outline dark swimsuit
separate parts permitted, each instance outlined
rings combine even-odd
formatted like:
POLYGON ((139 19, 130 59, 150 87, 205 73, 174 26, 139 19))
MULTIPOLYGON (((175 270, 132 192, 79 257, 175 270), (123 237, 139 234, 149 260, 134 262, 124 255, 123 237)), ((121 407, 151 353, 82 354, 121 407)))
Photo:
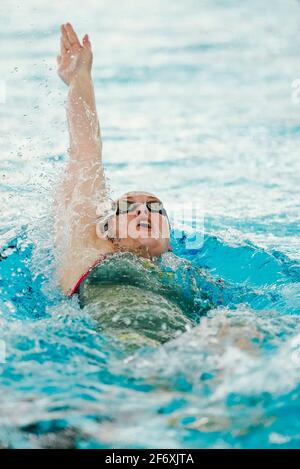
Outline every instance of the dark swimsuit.
MULTIPOLYGON (((78 280, 68 295, 68 296, 72 296, 73 294, 78 293, 79 289, 80 286, 83 280, 88 276, 91 271, 108 257, 108 255, 106 254, 102 254, 92 265, 78 280)), ((172 252, 172 248, 169 248, 168 251, 171 252, 172 252)))
POLYGON ((192 316, 196 309, 192 301, 187 299, 171 272, 163 272, 159 266, 148 259, 136 256, 132 253, 124 252, 103 255, 94 263, 86 273, 81 276, 71 291, 70 295, 78 293, 80 308, 87 307, 89 312, 96 320, 99 325, 100 330, 135 344, 158 344, 174 338, 178 332, 187 330, 195 324, 192 316))

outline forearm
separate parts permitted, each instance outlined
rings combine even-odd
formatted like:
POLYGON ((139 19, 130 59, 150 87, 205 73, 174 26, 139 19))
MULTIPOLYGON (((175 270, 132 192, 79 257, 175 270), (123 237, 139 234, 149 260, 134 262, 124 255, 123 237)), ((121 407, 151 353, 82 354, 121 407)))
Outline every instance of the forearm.
POLYGON ((93 85, 90 73, 76 75, 70 83, 66 107, 70 139, 69 160, 65 168, 65 172, 57 193, 57 199, 69 206, 71 203, 78 219, 80 213, 82 217, 87 215, 91 218, 95 218, 95 204, 104 198, 106 191, 104 170, 102 163, 102 146, 93 85), (83 205, 86 209, 81 209, 83 205))
POLYGON ((91 75, 88 73, 78 75, 70 82, 66 108, 70 142, 70 155, 77 160, 81 159, 88 160, 95 157, 101 159, 102 155, 102 147, 100 131, 95 99, 94 89, 91 75))

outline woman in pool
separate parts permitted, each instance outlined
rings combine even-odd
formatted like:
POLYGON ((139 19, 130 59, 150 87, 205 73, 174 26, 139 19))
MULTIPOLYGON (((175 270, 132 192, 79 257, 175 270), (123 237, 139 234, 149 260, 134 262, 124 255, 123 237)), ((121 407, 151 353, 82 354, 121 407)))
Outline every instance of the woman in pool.
POLYGON ((86 34, 81 44, 71 24, 61 25, 61 52, 57 59, 59 76, 68 85, 67 114, 70 138, 69 157, 63 180, 57 190, 55 202, 55 236, 57 249, 59 284, 66 295, 78 293, 80 306, 87 306, 102 329, 134 347, 147 344, 156 345, 170 339, 193 324, 193 320, 187 316, 193 312, 193 302, 185 299, 176 281, 170 286, 169 273, 165 275, 153 261, 170 249, 169 220, 161 201, 154 195, 147 192, 128 192, 110 206, 106 188, 102 159, 102 147, 91 72, 92 64, 92 53, 90 40, 86 34))
POLYGON ((119 251, 129 251, 148 259, 159 256, 170 249, 169 232, 169 222, 161 201, 154 195, 144 191, 127 193, 114 203, 114 211, 106 211, 108 198, 102 161, 102 146, 91 73, 92 65, 92 48, 87 34, 81 43, 71 24, 61 25, 61 51, 57 58, 58 75, 69 87, 67 103, 67 116, 70 138, 69 157, 63 182, 57 190, 55 222, 56 243, 60 248, 59 282, 64 293, 69 295, 77 292, 81 281, 89 270, 109 254, 119 251))
POLYGON ((158 345, 176 336, 179 331, 184 331, 197 323, 200 313, 210 308, 211 301, 203 291, 210 283, 201 272, 200 287, 197 280, 199 276, 187 261, 179 260, 180 268, 162 254, 170 250, 170 228, 168 216, 158 196, 143 191, 126 193, 113 203, 109 203, 102 162, 102 147, 91 72, 92 64, 91 42, 86 34, 80 42, 71 24, 61 25, 61 52, 57 59, 59 76, 68 85, 67 114, 70 138, 69 157, 63 180, 57 190, 55 201, 55 238, 57 250, 59 284, 66 295, 78 294, 80 307, 88 307, 102 329, 135 347, 146 344, 158 345), (202 290, 203 282, 207 284, 202 290))

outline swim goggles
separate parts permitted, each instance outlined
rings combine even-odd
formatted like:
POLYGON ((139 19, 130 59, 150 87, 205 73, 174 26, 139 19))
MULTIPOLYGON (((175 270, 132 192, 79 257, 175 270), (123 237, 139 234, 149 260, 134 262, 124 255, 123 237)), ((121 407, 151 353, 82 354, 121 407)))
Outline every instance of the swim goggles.
POLYGON ((147 208, 150 213, 157 213, 163 216, 167 217, 167 213, 161 201, 151 201, 142 203, 140 202, 132 202, 125 200, 120 200, 116 202, 116 210, 115 214, 117 215, 122 214, 133 212, 138 207, 145 204, 147 208))

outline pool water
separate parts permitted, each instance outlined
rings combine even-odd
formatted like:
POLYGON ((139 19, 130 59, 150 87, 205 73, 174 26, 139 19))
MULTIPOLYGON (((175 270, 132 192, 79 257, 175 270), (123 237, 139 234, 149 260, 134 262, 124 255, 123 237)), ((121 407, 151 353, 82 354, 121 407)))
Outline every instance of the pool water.
POLYGON ((38 5, 32 0, 21 3, 4 0, 1 4, 1 68, 0 253, 0 447, 25 448, 71 447, 82 448, 194 448, 300 448, 300 276, 299 251, 300 166, 298 154, 300 131, 300 109, 294 83, 300 76, 300 3, 294 0, 198 1, 129 1, 54 2, 38 5), (143 345, 131 351, 117 338, 99 330, 97 318, 85 308, 80 308, 77 297, 65 298, 56 283, 52 238, 51 202, 54 188, 65 166, 68 141, 64 112, 66 87, 57 80, 55 68, 60 24, 70 20, 83 36, 88 31, 94 48, 94 78, 103 138, 106 173, 115 196, 140 187, 159 194, 172 214, 172 251, 164 259, 187 297, 191 289, 202 299, 198 324, 159 346, 143 345), (204 234, 202 242, 191 249, 188 240, 195 232, 194 224, 173 209, 192 203, 201 207, 196 225, 204 234))

